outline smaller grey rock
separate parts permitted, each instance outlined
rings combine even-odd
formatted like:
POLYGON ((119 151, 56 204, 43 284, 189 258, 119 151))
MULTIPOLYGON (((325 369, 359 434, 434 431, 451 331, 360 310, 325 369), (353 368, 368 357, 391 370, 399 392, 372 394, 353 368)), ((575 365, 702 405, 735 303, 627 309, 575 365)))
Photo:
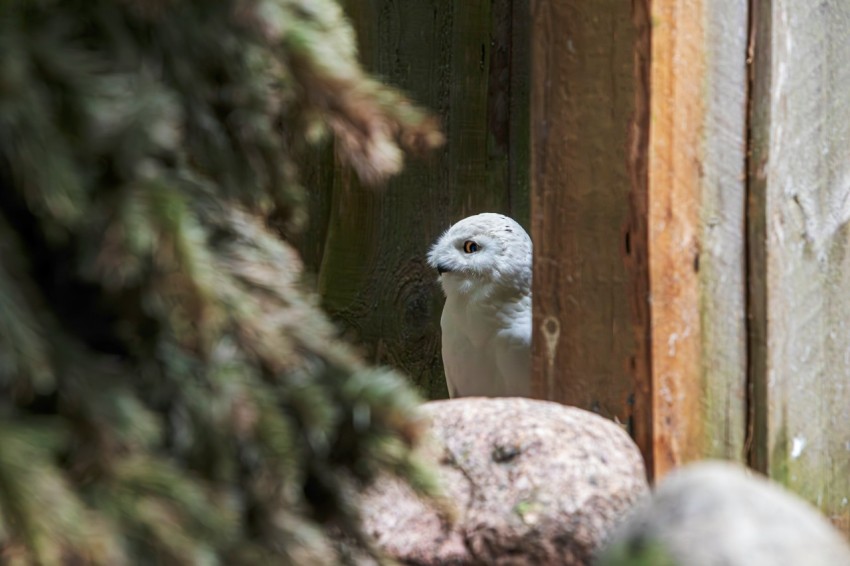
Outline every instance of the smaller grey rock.
POLYGON ((454 523, 446 520, 396 480, 386 479, 374 485, 364 496, 362 507, 366 529, 389 556, 405 564, 429 565, 444 564, 468 565, 477 564, 585 565, 632 506, 648 492, 643 461, 637 447, 618 425, 593 413, 553 403, 516 398, 465 398, 424 404, 424 410, 432 421, 431 458, 437 463, 444 488, 458 513, 454 523))
POLYGON ((804 501, 778 485, 737 465, 723 462, 704 462, 690 465, 673 472, 662 481, 651 499, 637 508, 633 514, 618 530, 610 545, 597 562, 599 566, 850 566, 850 548, 845 540, 819 512, 804 501))

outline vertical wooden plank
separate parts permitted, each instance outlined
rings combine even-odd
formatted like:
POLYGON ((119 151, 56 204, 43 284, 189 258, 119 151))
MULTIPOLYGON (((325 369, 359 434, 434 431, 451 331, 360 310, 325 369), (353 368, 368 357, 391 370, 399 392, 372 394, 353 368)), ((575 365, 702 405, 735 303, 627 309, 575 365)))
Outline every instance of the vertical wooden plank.
POLYGON ((846 65, 850 57, 850 2, 835 0, 802 3, 791 0, 758 1, 761 20, 755 40, 757 59, 753 115, 753 204, 763 207, 762 239, 752 244, 761 247, 763 264, 752 267, 764 272, 763 298, 760 326, 766 337, 765 359, 757 376, 760 397, 755 408, 760 424, 754 460, 773 476, 816 504, 839 526, 850 533, 850 347, 850 256, 847 252, 850 214, 850 66, 846 65))
MULTIPOLYGON (((645 222, 641 213, 634 216, 644 229, 632 222, 632 182, 645 185, 645 177, 630 157, 630 150, 638 160, 645 150, 644 143, 648 114, 636 112, 642 95, 636 93, 636 66, 648 70, 648 40, 642 42, 646 50, 636 63, 638 41, 649 36, 649 13, 645 10, 633 18, 631 4, 617 1, 533 0, 532 5, 532 83, 531 106, 532 152, 532 236, 535 243, 533 392, 537 396, 589 409, 627 424, 647 457, 652 457, 649 405, 647 320, 640 317, 646 306, 646 264, 640 261, 628 264, 624 257, 646 256, 645 222), (630 137, 633 119, 641 122, 638 133, 630 137)), ((636 207, 645 201, 638 194, 636 207)))
POLYGON ((518 90, 513 69, 527 64, 514 44, 528 18, 513 0, 473 0, 466 2, 379 0, 350 1, 343 3, 357 30, 361 57, 366 68, 411 94, 414 100, 441 114, 448 141, 442 152, 426 163, 409 161, 404 172, 378 191, 361 188, 348 172, 337 170, 322 246, 319 287, 324 307, 375 362, 393 366, 408 374, 428 398, 447 396, 441 360, 439 320, 442 302, 435 273, 424 263, 428 247, 449 224, 467 215, 485 211, 506 212, 527 226, 527 184, 521 184, 523 147, 528 147, 527 135, 513 113, 522 95, 518 90))
POLYGON ((651 110, 649 169, 649 200, 650 268, 653 380, 654 461, 656 474, 662 474, 679 463, 695 459, 702 452, 703 420, 699 405, 701 401, 699 371, 701 348, 701 329, 699 317, 699 239, 698 228, 703 115, 702 85, 704 77, 702 11, 702 0, 662 0, 653 3, 651 110))
MULTIPOLYGON (((440 365, 439 324, 434 315, 439 310, 439 298, 434 287, 435 278, 424 261, 430 227, 437 219, 436 207, 445 206, 450 198, 445 189, 448 183, 448 170, 444 164, 408 162, 403 174, 378 190, 361 187, 348 171, 337 168, 319 278, 319 289, 323 306, 345 331, 348 338, 361 346, 366 357, 377 363, 393 366, 407 373, 426 396, 440 397, 446 394, 438 372, 440 365)), ((451 103, 449 94, 452 10, 438 2, 406 3, 376 0, 364 2, 345 2, 344 7, 354 23, 363 65, 396 86, 406 89, 417 102, 444 113, 451 103)))
POLYGON ((627 162, 630 182, 629 199, 629 216, 624 232, 624 263, 632 281, 630 301, 632 317, 632 328, 635 344, 629 367, 635 386, 634 400, 637 408, 631 428, 632 433, 644 456, 648 478, 652 481, 655 475, 653 428, 653 387, 652 380, 649 243, 649 162, 648 155, 649 151, 651 74, 651 14, 650 1, 634 1, 632 18, 636 33, 633 54, 634 110, 629 129, 627 162))
POLYGON ((746 344, 745 335, 743 211, 745 158, 743 137, 746 111, 746 5, 741 3, 705 3, 701 0, 660 0, 653 2, 651 109, 649 148, 649 205, 653 404, 655 473, 659 475, 682 463, 712 455, 742 460, 745 423, 746 344))
POLYGON ((529 105, 530 68, 529 60, 530 40, 530 13, 527 1, 513 0, 492 0, 492 20, 488 121, 490 134, 488 138, 491 177, 488 184, 494 187, 508 186, 509 209, 518 222, 528 229, 530 213, 530 185, 529 168, 530 164, 529 105))
POLYGON ((646 458, 649 470, 657 474, 686 461, 708 456, 743 459, 746 422, 746 348, 744 236, 747 6, 732 0, 710 3, 694 0, 621 3, 539 2, 532 2, 532 144, 532 223, 535 240, 535 394, 586 408, 628 423, 646 458))
POLYGON ((747 424, 747 362, 746 241, 746 146, 748 86, 747 61, 749 5, 739 0, 713 0, 703 3, 703 45, 704 77, 700 84, 703 98, 702 162, 698 172, 701 193, 699 201, 699 246, 695 267, 698 271, 700 289, 699 304, 701 334, 700 379, 703 427, 702 456, 744 461, 747 424))

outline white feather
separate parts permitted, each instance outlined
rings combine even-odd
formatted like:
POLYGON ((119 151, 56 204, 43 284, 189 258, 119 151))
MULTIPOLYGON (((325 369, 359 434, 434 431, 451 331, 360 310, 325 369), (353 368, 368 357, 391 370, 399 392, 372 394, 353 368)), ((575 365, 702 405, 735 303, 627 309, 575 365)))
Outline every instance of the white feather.
POLYGON ((449 392, 452 397, 469 396, 528 396, 530 392, 530 379, 532 242, 524 229, 512 219, 500 214, 484 213, 461 220, 444 233, 431 249, 428 258, 429 264, 441 272, 440 279, 446 298, 441 320, 442 332, 442 353, 449 392), (469 254, 464 248, 465 242, 474 242, 478 250, 469 254))

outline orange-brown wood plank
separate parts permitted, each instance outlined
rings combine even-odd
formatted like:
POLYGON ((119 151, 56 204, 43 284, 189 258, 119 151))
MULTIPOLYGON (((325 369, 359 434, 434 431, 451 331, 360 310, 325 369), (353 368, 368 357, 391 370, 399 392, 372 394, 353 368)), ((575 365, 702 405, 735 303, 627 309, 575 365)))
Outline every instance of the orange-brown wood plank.
POLYGON ((653 3, 650 162, 649 182, 654 414, 656 472, 660 474, 681 463, 707 456, 744 461, 747 424, 747 335, 745 206, 746 194, 747 46, 749 5, 734 0, 660 0, 653 3))
POLYGON ((708 456, 743 460, 746 423, 746 317, 744 267, 744 244, 746 69, 747 6, 743 3, 693 0, 657 0, 652 2, 651 116, 649 138, 649 248, 650 266, 654 469, 656 477, 685 462, 708 456))
POLYGON ((699 219, 701 150, 704 119, 703 88, 704 82, 702 0, 659 0, 651 3, 653 11, 649 156, 649 184, 650 282, 651 298, 654 460, 656 474, 662 474, 679 463, 694 459, 702 453, 703 430, 700 379, 701 333, 699 310, 699 219))

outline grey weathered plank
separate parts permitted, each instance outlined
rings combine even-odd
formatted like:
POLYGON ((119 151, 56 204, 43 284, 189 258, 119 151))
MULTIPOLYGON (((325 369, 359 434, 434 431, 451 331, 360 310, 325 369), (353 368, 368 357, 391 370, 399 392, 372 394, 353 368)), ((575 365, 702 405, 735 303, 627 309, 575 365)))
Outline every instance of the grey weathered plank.
POLYGON ((747 427, 747 401, 746 240, 745 233, 747 99, 748 92, 747 79, 748 4, 737 0, 716 0, 703 5, 704 47, 704 79, 700 86, 704 102, 704 119, 701 150, 699 217, 699 264, 701 347, 700 367, 704 432, 702 455, 741 461, 745 459, 745 434, 747 427))
POLYGON ((843 1, 797 2, 793 0, 759 0, 753 108, 752 216, 754 223, 752 269, 759 271, 752 287, 755 329, 764 339, 764 346, 751 351, 762 358, 754 360, 755 414, 754 463, 820 507, 846 532, 850 530, 850 328, 850 256, 847 252, 850 214, 850 61, 850 3, 843 1))

